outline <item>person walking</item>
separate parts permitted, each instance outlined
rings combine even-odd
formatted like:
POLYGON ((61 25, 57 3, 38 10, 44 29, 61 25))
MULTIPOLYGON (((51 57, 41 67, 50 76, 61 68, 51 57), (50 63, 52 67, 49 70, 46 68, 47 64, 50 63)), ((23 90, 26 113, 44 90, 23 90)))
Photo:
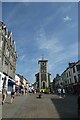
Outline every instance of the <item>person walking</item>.
POLYGON ((15 95, 15 91, 13 87, 12 86, 11 95, 11 104, 13 102, 15 95))
POLYGON ((6 89, 5 85, 3 85, 2 92, 2 106, 5 102, 7 93, 7 89, 6 89))
POLYGON ((58 89, 59 98, 63 98, 61 96, 61 88, 58 88, 58 89))
POLYGON ((65 98, 65 89, 63 87, 63 95, 65 98))

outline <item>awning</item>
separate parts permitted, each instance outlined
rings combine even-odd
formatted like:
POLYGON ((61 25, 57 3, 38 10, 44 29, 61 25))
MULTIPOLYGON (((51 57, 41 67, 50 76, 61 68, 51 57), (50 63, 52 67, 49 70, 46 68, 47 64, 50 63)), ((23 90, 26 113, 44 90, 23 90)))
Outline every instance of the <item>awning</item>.
POLYGON ((9 83, 10 82, 15 85, 16 84, 14 80, 13 79, 9 79, 9 83))

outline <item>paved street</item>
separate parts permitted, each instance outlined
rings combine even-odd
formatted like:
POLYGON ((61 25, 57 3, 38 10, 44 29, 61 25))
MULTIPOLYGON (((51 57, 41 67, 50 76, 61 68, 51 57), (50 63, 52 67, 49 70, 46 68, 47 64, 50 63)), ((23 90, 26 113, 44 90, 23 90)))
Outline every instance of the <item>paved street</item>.
POLYGON ((2 98, 0 93, 0 120, 1 120, 2 116, 2 98))
POLYGON ((28 96, 22 95, 24 96, 17 96, 16 95, 15 100, 11 105, 10 102, 10 96, 8 96, 6 102, 3 106, 3 112, 2 110, 3 116, 2 114, 3 118, 76 118, 77 116, 77 97, 72 95, 70 96, 69 94, 68 96, 64 98, 60 98, 56 95, 43 95, 41 99, 35 97, 37 96, 32 94, 31 95, 29 94, 28 96))

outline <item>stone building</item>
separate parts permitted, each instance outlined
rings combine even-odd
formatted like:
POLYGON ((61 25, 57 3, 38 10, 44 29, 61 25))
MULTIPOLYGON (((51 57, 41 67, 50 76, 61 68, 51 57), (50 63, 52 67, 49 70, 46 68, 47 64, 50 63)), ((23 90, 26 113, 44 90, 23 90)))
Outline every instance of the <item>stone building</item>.
POLYGON ((61 75, 57 74, 56 75, 56 76, 53 81, 53 89, 56 91, 58 87, 66 88, 65 89, 67 93, 80 93, 80 60, 76 62, 69 63, 67 68, 65 69, 61 75))
MULTIPOLYGON (((12 79, 15 80, 15 76, 16 66, 16 57, 17 59, 16 51, 16 47, 15 42, 12 38, 12 32, 9 31, 5 24, 1 21, 0 22, 0 72, 1 72, 0 76, 4 75, 2 76, 6 77, 6 86, 8 83, 8 79, 12 79)), ((2 77, 1 76, 0 81, 2 81, 2 77)))
POLYGON ((48 60, 44 60, 44 58, 41 58, 43 59, 38 61, 39 67, 39 71, 36 75, 35 73, 36 81, 36 89, 37 89, 42 92, 45 92, 50 90, 50 75, 52 74, 48 73, 47 66, 47 64, 48 60))
POLYGON ((69 63, 68 66, 65 71, 61 74, 61 78, 63 82, 63 86, 66 88, 67 92, 72 93, 76 93, 80 92, 80 60, 78 61, 73 63, 69 63))

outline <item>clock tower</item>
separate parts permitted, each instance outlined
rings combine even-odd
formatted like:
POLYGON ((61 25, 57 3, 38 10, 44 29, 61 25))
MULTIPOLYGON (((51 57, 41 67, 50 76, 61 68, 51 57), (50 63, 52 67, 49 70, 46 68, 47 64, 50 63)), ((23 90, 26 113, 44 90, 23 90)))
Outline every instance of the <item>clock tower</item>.
POLYGON ((39 67, 39 73, 35 75, 37 79, 36 78, 37 84, 37 86, 39 90, 43 92, 44 90, 45 92, 47 88, 48 90, 50 86, 50 74, 48 72, 47 66, 48 60, 45 60, 42 56, 42 59, 38 61, 39 67))

